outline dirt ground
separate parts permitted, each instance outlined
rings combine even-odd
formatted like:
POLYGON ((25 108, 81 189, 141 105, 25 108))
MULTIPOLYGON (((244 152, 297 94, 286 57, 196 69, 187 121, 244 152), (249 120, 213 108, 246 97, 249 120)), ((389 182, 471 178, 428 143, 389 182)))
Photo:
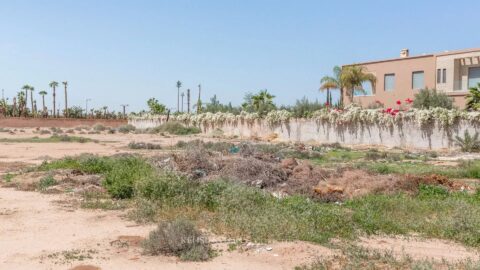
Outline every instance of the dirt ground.
MULTIPOLYGON (((182 262, 176 258, 160 256, 154 257, 142 255, 139 243, 154 227, 153 225, 140 225, 128 220, 123 211, 88 210, 69 206, 70 194, 45 194, 0 187, 0 269, 160 269, 228 269, 291 269, 298 265, 310 262, 318 258, 335 254, 336 250, 318 245, 302 242, 274 243, 244 251, 227 251, 227 244, 218 244, 214 247, 220 251, 218 256, 206 263, 182 262)), ((132 150, 127 147, 129 142, 138 141, 160 144, 164 146, 172 146, 180 140, 188 141, 199 137, 169 137, 147 134, 120 134, 71 134, 98 140, 98 142, 78 143, 69 142, 61 143, 20 143, 0 142, 0 175, 32 165, 39 164, 44 160, 87 153, 102 155, 108 155, 142 150, 132 150)), ((432 239, 376 237, 361 239, 358 244, 370 248, 382 250, 391 250, 399 256, 405 253, 417 259, 445 259, 452 262, 469 258, 476 258, 480 256, 476 251, 467 249, 459 244, 432 239)), ((52 135, 38 135, 34 129, 24 129, 24 133, 19 130, 12 134, 6 132, 0 133, 0 138, 30 138, 35 136, 48 138, 52 135)))

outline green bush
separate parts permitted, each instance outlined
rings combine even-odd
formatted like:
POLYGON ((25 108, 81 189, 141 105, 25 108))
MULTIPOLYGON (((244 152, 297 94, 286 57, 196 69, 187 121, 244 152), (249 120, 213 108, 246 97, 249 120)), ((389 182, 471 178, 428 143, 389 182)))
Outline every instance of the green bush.
POLYGON ((153 150, 157 150, 162 148, 161 145, 157 144, 148 143, 142 142, 130 142, 128 145, 129 148, 132 149, 144 149, 153 150))
POLYGON ((479 134, 477 131, 472 137, 469 133, 468 130, 465 130, 463 138, 457 135, 455 138, 455 142, 456 146, 460 147, 463 152, 476 152, 480 150, 480 145, 479 134))
POLYGON ((159 133, 166 132, 175 135, 183 135, 196 134, 201 133, 201 130, 197 127, 187 127, 182 124, 178 122, 168 122, 159 126, 152 129, 151 128, 151 133, 159 133))
POLYGON ((37 169, 47 171, 57 169, 73 169, 92 174, 104 174, 104 179, 103 184, 109 193, 115 198, 119 198, 123 199, 133 197, 134 182, 151 175, 155 172, 151 165, 141 158, 133 155, 126 155, 111 157, 101 157, 89 155, 85 155, 77 157, 68 157, 60 160, 49 162, 45 162, 37 169))
POLYGON ((124 134, 135 131, 136 130, 135 126, 134 126, 130 124, 126 124, 128 125, 123 125, 118 127, 118 131, 121 133, 125 133, 124 134))
POLYGON ((431 90, 427 88, 419 91, 419 93, 415 94, 413 103, 413 107, 419 109, 427 109, 432 108, 439 107, 447 109, 453 109, 453 102, 451 98, 444 93, 440 93, 433 89, 431 90))
POLYGON ((449 194, 448 190, 444 187, 442 186, 426 185, 422 184, 419 186, 418 197, 423 198, 433 198, 431 197, 438 198, 446 198, 449 194))
POLYGON ((100 124, 97 124, 93 126, 93 130, 96 132, 100 132, 106 130, 106 127, 100 124))
POLYGON ((38 184, 38 189, 41 191, 45 191, 48 187, 53 186, 57 184, 57 181, 52 177, 54 176, 48 175, 40 180, 38 184))
POLYGON ((208 238, 201 233, 198 229, 196 229, 194 224, 184 219, 177 219, 167 222, 162 222, 158 225, 157 229, 151 232, 146 240, 142 244, 144 249, 144 253, 150 255, 172 255, 179 256, 182 260, 189 261, 207 261, 213 254, 208 238))
POLYGON ((134 191, 134 182, 151 175, 154 171, 152 166, 139 157, 131 156, 125 156, 115 159, 110 162, 111 169, 105 174, 105 179, 102 183, 110 194, 115 198, 132 198, 134 191))

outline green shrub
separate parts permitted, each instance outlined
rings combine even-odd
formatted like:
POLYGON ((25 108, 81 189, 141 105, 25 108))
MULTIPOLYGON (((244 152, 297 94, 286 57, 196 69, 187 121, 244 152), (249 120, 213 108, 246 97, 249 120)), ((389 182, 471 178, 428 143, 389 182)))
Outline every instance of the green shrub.
POLYGON ((157 144, 148 143, 142 142, 130 142, 128 145, 129 148, 132 149, 147 149, 152 150, 157 149, 157 150, 162 148, 161 145, 157 144))
POLYGON ((480 150, 480 145, 479 134, 477 131, 472 137, 469 133, 468 130, 465 130, 463 138, 457 135, 455 138, 455 144, 459 147, 460 147, 463 152, 476 152, 480 150))
POLYGON ((172 255, 179 256, 182 260, 189 261, 207 261, 212 255, 212 250, 208 238, 201 233, 198 229, 196 229, 194 224, 184 219, 177 219, 167 222, 161 222, 155 230, 151 232, 146 240, 142 244, 144 249, 144 253, 150 255, 172 255))
POLYGON ((100 132, 106 130, 106 127, 100 124, 97 124, 93 126, 93 130, 96 132, 100 132))
POLYGON ((166 132, 175 135, 183 135, 196 134, 201 133, 201 130, 197 127, 187 127, 182 124, 178 122, 168 122, 159 126, 152 129, 151 128, 151 133, 157 133, 166 132))
POLYGON ((152 174, 153 170, 152 166, 139 157, 131 156, 124 156, 110 161, 109 164, 111 167, 109 171, 105 175, 105 179, 102 183, 110 194, 115 198, 123 199, 132 197, 134 192, 134 187, 135 181, 137 181, 152 174))
POLYGON ((428 185, 420 184, 419 188, 418 195, 421 198, 433 198, 431 197, 438 198, 446 198, 449 194, 448 190, 445 187, 441 186, 428 185))
POLYGON ((92 174, 103 174, 105 179, 102 183, 110 194, 115 198, 129 198, 133 196, 133 188, 136 181, 153 174, 154 170, 151 165, 141 158, 133 155, 124 155, 112 157, 101 157, 90 155, 84 155, 77 157, 68 157, 63 159, 50 162, 44 162, 37 169, 48 171, 58 169, 73 169, 92 174))
POLYGON ((413 103, 413 107, 419 109, 427 109, 432 108, 439 107, 447 109, 453 109, 453 102, 451 98, 443 93, 439 93, 434 89, 430 90, 429 88, 421 90, 416 94, 415 94, 413 103))
POLYGON ((473 87, 469 88, 469 92, 466 97, 466 108, 469 110, 479 110, 480 108, 480 83, 478 83, 476 87, 473 87))
POLYGON ((123 125, 119 127, 118 126, 118 130, 120 133, 124 133, 124 134, 135 131, 136 130, 135 126, 134 126, 130 124, 126 124, 128 125, 123 125))
POLYGON ((41 191, 45 191, 48 187, 53 186, 57 184, 57 181, 52 177, 54 176, 48 175, 40 180, 38 184, 38 189, 41 191))

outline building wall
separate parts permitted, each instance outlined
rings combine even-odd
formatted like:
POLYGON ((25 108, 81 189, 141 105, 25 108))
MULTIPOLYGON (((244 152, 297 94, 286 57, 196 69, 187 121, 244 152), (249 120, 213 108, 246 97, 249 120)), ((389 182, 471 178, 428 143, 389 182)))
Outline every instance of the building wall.
MULTIPOLYGON (((354 102, 366 107, 378 101, 382 102, 387 107, 397 107, 396 101, 400 99, 403 103, 407 98, 413 99, 418 90, 412 89, 412 73, 418 71, 424 71, 424 79, 425 87, 431 88, 435 88, 436 84, 436 65, 435 58, 432 54, 427 56, 413 57, 360 64, 377 77, 377 80, 373 95, 369 96, 358 96, 353 98, 354 102), (395 89, 391 91, 384 91, 384 78, 385 74, 395 74, 395 89)), ((347 104, 351 103, 351 98, 344 94, 344 103, 347 104)))
POLYGON ((458 94, 462 93, 465 94, 468 92, 468 69, 471 67, 480 67, 477 57, 480 57, 480 51, 473 52, 459 53, 438 55, 436 58, 436 69, 441 69, 445 68, 447 73, 446 79, 447 79, 446 83, 442 83, 436 84, 436 89, 447 93, 450 92, 454 92, 458 94), (472 62, 467 65, 460 65, 460 58, 472 58, 472 62))

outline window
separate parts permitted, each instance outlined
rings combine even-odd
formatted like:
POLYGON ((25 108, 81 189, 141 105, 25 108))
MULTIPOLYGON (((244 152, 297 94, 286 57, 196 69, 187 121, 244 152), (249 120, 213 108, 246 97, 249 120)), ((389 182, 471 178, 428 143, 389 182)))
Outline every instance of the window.
POLYGON ((437 69, 437 84, 440 84, 441 82, 441 78, 442 72, 441 74, 441 69, 437 69))
POLYGON ((425 85, 424 84, 424 72, 422 71, 412 72, 412 89, 417 90, 423 89, 425 85))
POLYGON ((363 91, 359 90, 354 90, 354 96, 369 96, 373 95, 373 88, 371 82, 367 81, 363 82, 362 81, 362 85, 363 91))
POLYGON ((468 78, 468 87, 476 87, 480 81, 480 67, 471 67, 470 69, 469 67, 468 78))
POLYGON ((385 74, 384 79, 384 91, 393 91, 395 88, 395 74, 385 74))
POLYGON ((443 69, 442 72, 442 83, 446 83, 446 69, 443 69))

